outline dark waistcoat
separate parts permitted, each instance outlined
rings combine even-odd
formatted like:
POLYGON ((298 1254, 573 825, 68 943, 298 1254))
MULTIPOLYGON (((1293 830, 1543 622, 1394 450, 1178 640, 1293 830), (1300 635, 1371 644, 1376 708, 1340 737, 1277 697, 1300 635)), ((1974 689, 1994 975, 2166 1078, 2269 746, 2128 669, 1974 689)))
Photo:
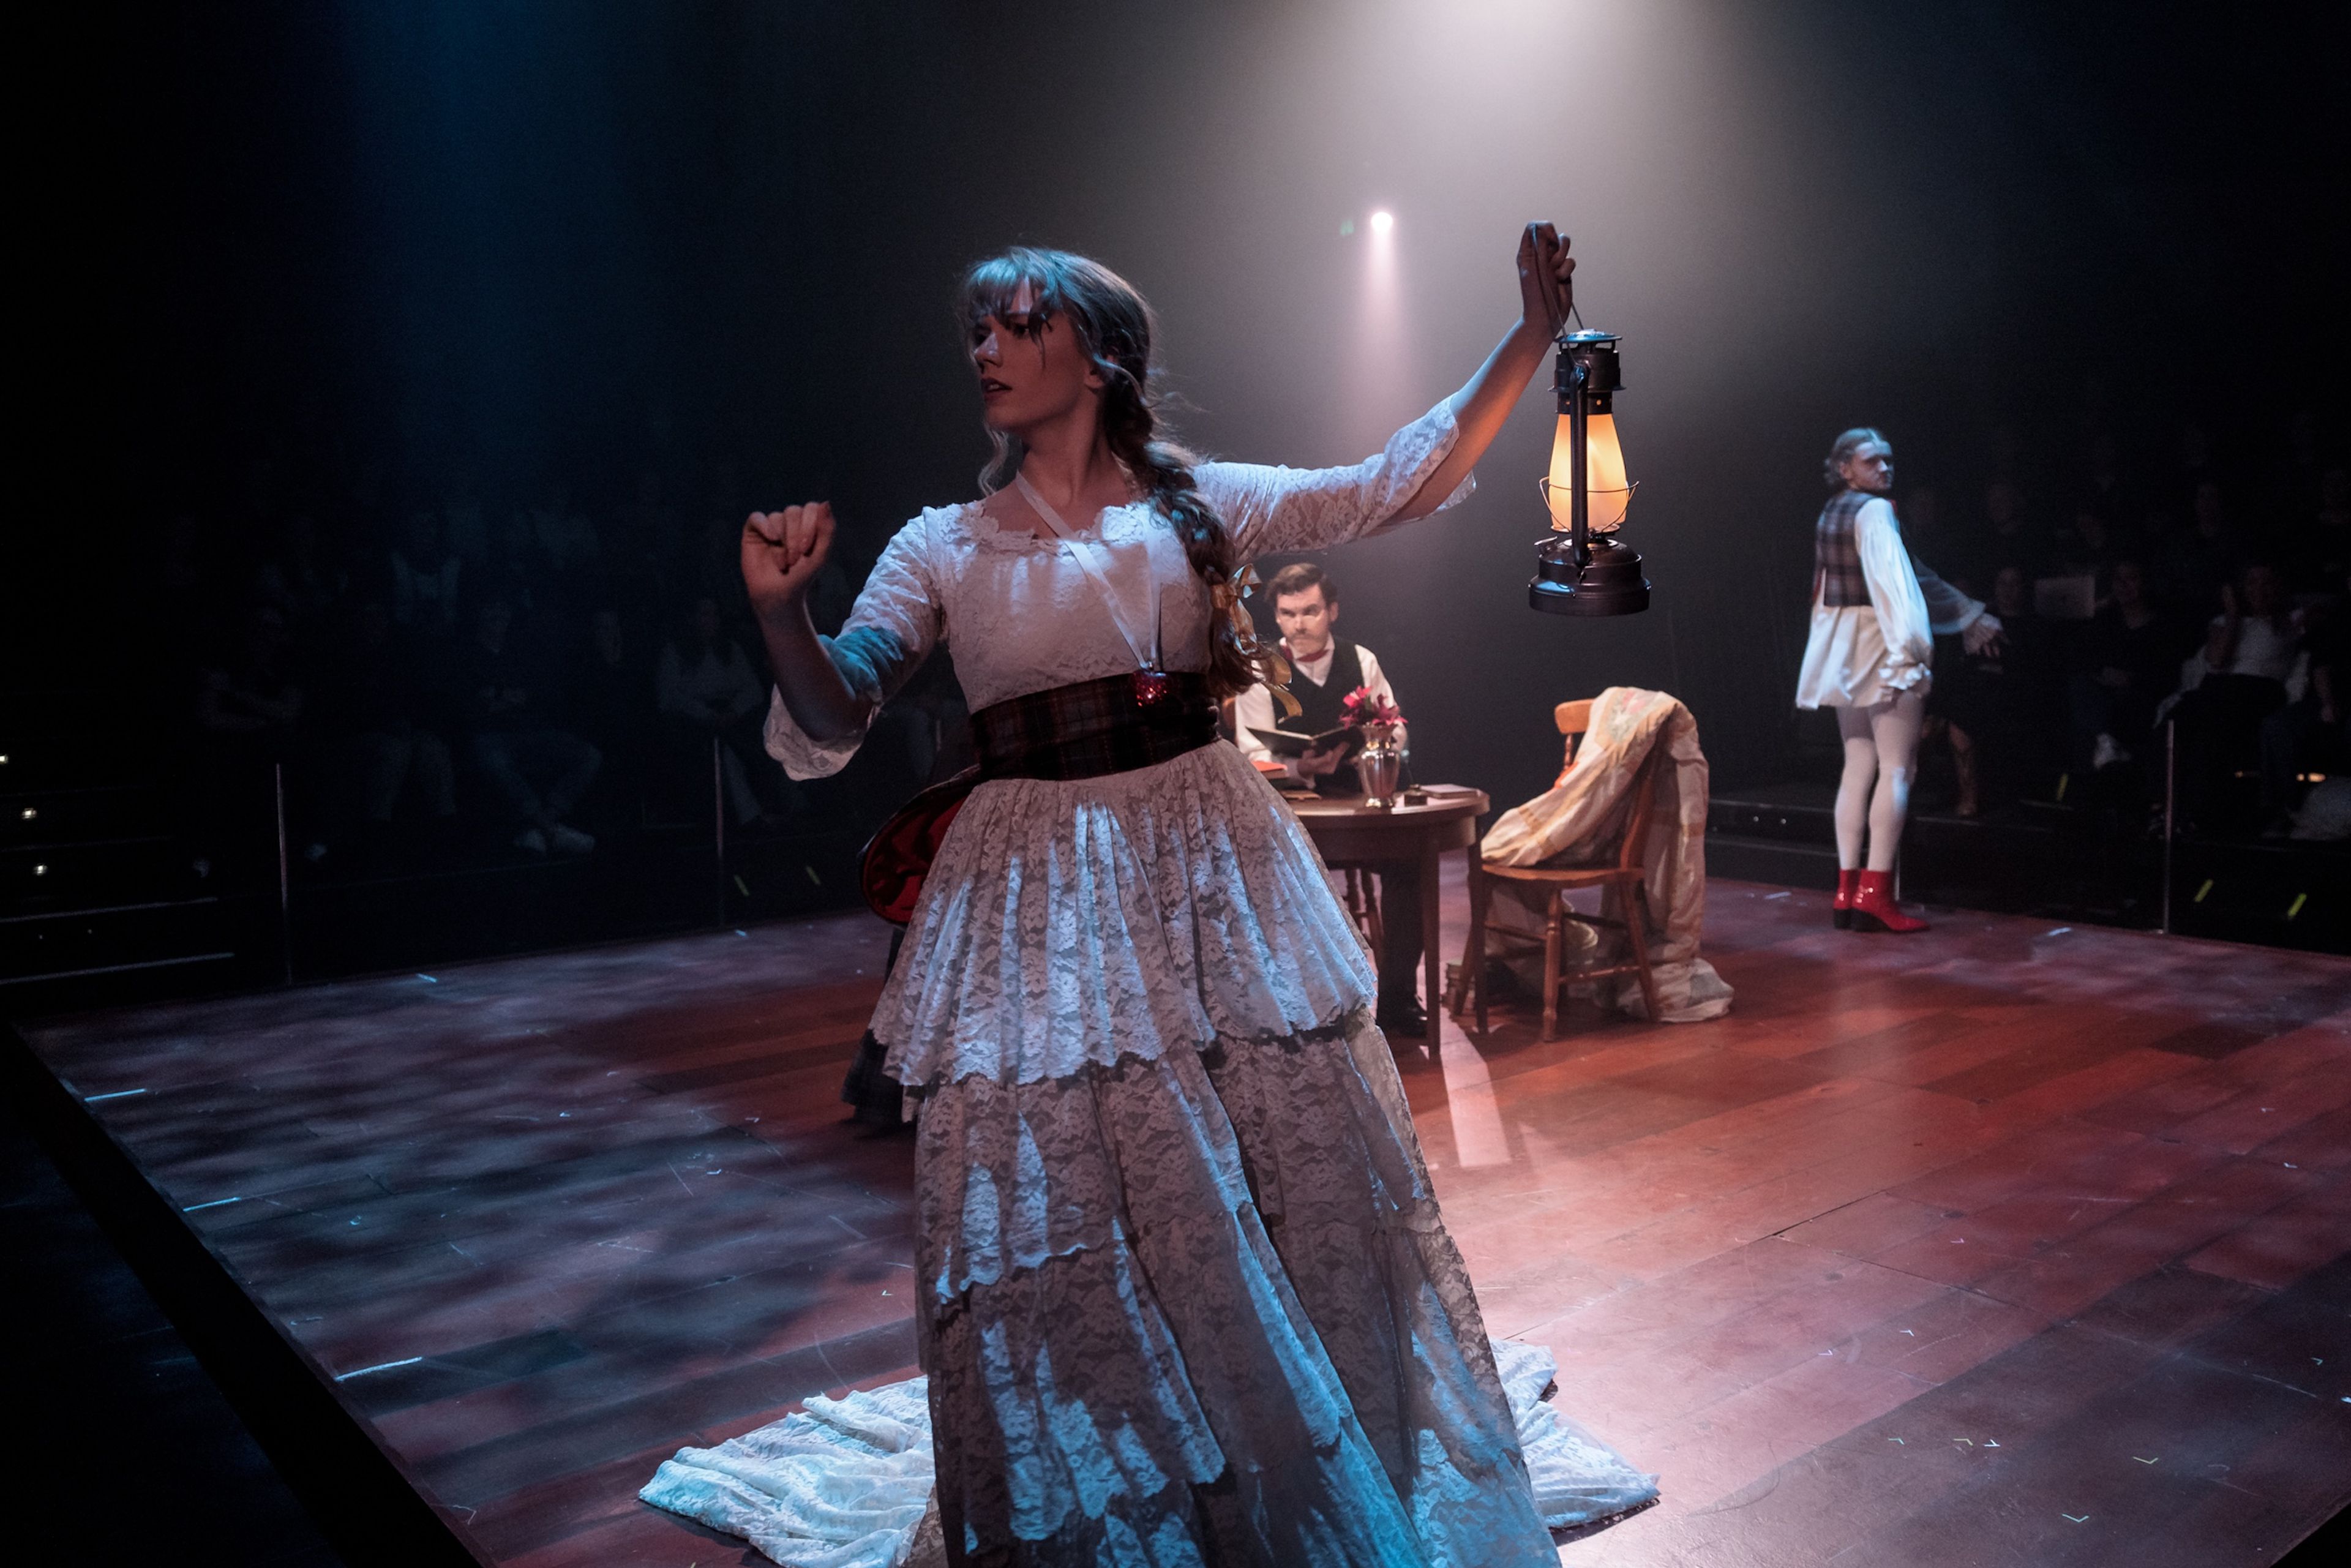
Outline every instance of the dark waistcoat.
POLYGON ((1319 686, 1301 674, 1294 674, 1288 688, 1301 708, 1299 714, 1280 718, 1277 728, 1294 733, 1315 736, 1337 727, 1345 720, 1342 708, 1344 698, 1364 684, 1358 647, 1351 643, 1336 643, 1327 679, 1319 686))
MULTIPOLYGON (((1346 720, 1343 706, 1344 698, 1364 684, 1359 647, 1351 643, 1336 643, 1326 681, 1319 686, 1304 675, 1294 673, 1288 688, 1301 708, 1299 714, 1280 718, 1276 727, 1294 733, 1319 735, 1338 727, 1346 720)), ((1352 761, 1314 782, 1317 793, 1327 796, 1348 796, 1362 793, 1359 772, 1352 761)))

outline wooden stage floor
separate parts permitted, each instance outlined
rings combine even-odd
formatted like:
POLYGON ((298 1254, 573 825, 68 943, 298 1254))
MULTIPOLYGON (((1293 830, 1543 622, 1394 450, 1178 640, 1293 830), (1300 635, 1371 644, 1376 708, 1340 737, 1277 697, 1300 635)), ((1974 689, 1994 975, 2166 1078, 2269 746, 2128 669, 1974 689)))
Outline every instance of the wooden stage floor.
MULTIPOLYGON (((2273 1563, 2351 1491, 2351 961, 1953 913, 1923 937, 1856 937, 1828 929, 1824 895, 1716 882, 1707 950, 1739 995, 1733 1014, 1711 1024, 1647 1028, 1577 1012, 1566 1039, 1539 1045, 1526 1013, 1503 1010, 1484 1043, 1447 1028, 1441 1070, 1407 1048, 1404 1078, 1492 1332, 1540 1340, 1558 1353, 1562 1406, 1663 1477, 1660 1506, 1562 1548, 1562 1562, 1625 1565, 2273 1563)), ((910 1141, 847 1128, 834 1093, 878 984, 883 930, 862 915, 55 1021, 27 1033, 214 1249, 491 1556, 514 1564, 707 1564, 758 1561, 744 1548, 636 1503, 633 1490, 680 1444, 709 1444, 778 1417, 808 1395, 910 1374, 910 1141)))

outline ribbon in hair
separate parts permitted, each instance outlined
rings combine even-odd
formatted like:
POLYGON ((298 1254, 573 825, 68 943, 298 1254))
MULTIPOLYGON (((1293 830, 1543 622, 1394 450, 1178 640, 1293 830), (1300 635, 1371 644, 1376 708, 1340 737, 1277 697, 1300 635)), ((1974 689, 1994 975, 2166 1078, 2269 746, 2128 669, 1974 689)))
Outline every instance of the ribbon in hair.
POLYGON ((1263 644, 1257 636, 1255 622, 1243 603, 1260 582, 1252 566, 1244 565, 1231 576, 1211 586, 1211 599, 1217 613, 1226 618, 1239 653, 1257 665, 1260 677, 1284 717, 1295 716, 1302 711, 1297 699, 1287 690, 1292 669, 1277 648, 1263 644))

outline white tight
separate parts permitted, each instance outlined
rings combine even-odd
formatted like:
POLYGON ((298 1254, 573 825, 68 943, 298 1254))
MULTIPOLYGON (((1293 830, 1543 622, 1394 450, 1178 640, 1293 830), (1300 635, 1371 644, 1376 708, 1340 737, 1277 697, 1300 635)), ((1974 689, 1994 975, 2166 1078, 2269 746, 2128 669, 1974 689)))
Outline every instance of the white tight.
POLYGON ((1867 870, 1883 873, 1893 869, 1906 820, 1923 717, 1924 691, 1909 690, 1870 708, 1836 707, 1844 758, 1834 813, 1840 869, 1862 868, 1865 827, 1868 842, 1867 870))

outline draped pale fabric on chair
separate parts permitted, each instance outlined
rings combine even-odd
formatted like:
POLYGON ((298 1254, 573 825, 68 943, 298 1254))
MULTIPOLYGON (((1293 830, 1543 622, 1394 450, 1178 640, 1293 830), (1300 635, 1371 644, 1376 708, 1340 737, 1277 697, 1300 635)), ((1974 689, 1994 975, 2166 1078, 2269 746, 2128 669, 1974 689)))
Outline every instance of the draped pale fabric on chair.
POLYGON ((1604 916, 1622 923, 1627 912, 1643 916, 1639 939, 1625 930, 1623 960, 1556 977, 1566 983, 1598 979, 1601 1000, 1662 1021, 1695 1021, 1728 1011, 1731 990, 1698 954, 1705 901, 1704 842, 1708 773, 1694 718, 1677 698, 1639 688, 1614 687, 1587 701, 1560 704, 1553 717, 1571 747, 1569 762, 1551 789, 1501 816, 1486 836, 1472 869, 1472 945, 1449 998, 1457 1013, 1474 995, 1483 1030, 1482 949, 1489 931, 1499 926, 1553 949, 1573 935, 1572 915, 1554 921, 1563 885, 1602 885, 1604 916), (1638 844, 1627 846, 1628 828, 1641 828, 1638 844), (1562 926, 1560 944, 1549 940, 1554 925, 1562 926))

